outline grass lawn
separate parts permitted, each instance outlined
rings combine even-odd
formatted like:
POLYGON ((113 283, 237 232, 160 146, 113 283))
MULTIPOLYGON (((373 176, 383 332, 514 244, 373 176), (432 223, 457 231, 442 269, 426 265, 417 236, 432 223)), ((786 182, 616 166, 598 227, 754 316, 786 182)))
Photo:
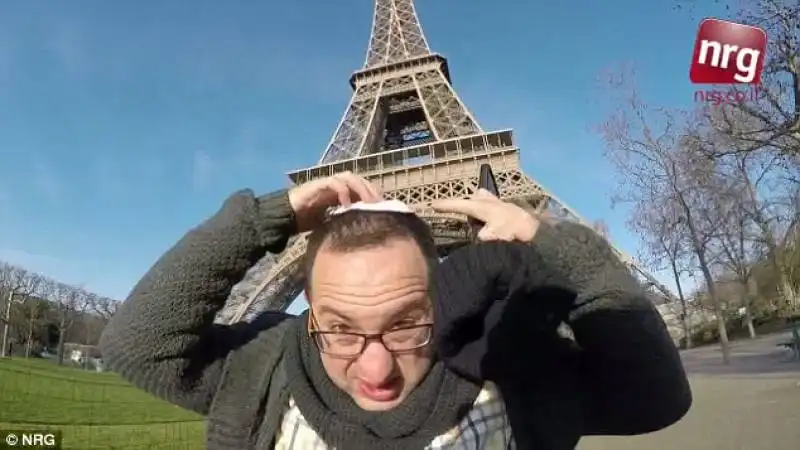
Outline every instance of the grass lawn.
POLYGON ((64 437, 64 449, 84 450, 103 449, 136 450, 204 449, 205 422, 202 417, 157 399, 130 385, 114 374, 89 372, 69 367, 60 367, 51 361, 32 359, 0 359, 0 429, 9 430, 36 429, 61 430, 64 437))

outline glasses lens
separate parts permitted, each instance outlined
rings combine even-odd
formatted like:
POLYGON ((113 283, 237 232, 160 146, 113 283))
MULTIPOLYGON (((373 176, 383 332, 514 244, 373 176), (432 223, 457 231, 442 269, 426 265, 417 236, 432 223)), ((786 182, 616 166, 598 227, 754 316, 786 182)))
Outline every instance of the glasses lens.
MULTIPOLYGON (((313 332, 313 338, 320 351, 324 353, 339 356, 357 356, 362 352, 365 346, 366 336, 355 334, 328 332, 313 332)), ((386 349, 393 352, 401 352, 416 349, 425 346, 430 342, 432 335, 432 328, 429 324, 416 327, 393 330, 382 334, 382 342, 386 349)))
POLYGON ((388 332, 383 335, 383 342, 387 349, 391 351, 402 351, 415 349, 428 344, 431 337, 431 327, 429 325, 416 327, 394 330, 388 332))
POLYGON ((317 345, 322 352, 326 353, 346 356, 351 355, 356 355, 361 352, 364 345, 364 337, 352 334, 334 333, 315 333, 315 340, 317 345))

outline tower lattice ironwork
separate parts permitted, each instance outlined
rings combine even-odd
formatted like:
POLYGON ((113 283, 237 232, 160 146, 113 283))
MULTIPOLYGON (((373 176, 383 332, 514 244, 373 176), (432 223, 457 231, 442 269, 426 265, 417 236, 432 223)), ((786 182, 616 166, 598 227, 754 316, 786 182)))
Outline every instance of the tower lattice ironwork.
MULTIPOLYGON (((446 58, 431 51, 421 28, 412 0, 376 0, 370 42, 363 68, 352 74, 350 81, 354 93, 332 138, 316 166, 290 172, 288 176, 295 185, 346 171, 356 173, 381 186, 388 197, 408 203, 429 223, 435 235, 441 254, 445 255, 454 248, 466 244, 468 235, 465 217, 435 212, 428 205, 435 199, 470 196, 476 188, 479 165, 489 162, 496 175, 502 198, 516 202, 533 211, 546 211, 556 216, 590 225, 567 205, 522 172, 518 148, 514 144, 512 130, 484 131, 452 87, 446 58)), ((285 310, 302 291, 303 283, 298 264, 305 251, 306 235, 294 237, 282 254, 263 258, 236 288, 217 320, 228 323, 251 319, 266 309, 285 310)), ((670 292, 628 256, 618 251, 618 256, 648 285, 663 296, 670 297, 670 292)))

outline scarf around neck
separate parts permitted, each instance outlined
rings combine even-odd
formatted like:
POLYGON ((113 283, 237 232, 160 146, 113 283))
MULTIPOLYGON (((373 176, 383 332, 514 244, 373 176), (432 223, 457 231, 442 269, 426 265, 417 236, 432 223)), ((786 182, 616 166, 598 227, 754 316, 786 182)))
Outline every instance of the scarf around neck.
POLYGON ((422 450, 437 436, 456 426, 472 407, 481 387, 449 370, 441 361, 435 360, 428 374, 401 404, 387 412, 372 412, 363 410, 346 394, 333 384, 324 369, 318 349, 306 330, 308 310, 295 321, 287 337, 286 369, 289 380, 288 389, 304 418, 330 448, 350 449, 422 450))

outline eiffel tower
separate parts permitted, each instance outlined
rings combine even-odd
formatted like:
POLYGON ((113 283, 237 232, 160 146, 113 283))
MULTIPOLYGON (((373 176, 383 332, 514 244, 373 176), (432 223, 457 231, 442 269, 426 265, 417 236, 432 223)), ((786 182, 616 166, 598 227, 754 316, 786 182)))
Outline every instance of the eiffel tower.
MULTIPOLYGON (((576 212, 521 171, 519 150, 514 143, 512 130, 484 131, 452 87, 446 58, 431 51, 421 28, 412 0, 375 0, 374 20, 364 67, 349 78, 354 92, 335 133, 316 166, 291 172, 287 175, 295 185, 346 171, 358 174, 381 186, 388 198, 400 200, 410 205, 431 226, 442 256, 469 241, 465 217, 434 212, 428 205, 435 199, 470 196, 476 189, 480 164, 489 163, 495 173, 502 198, 519 204, 534 212, 545 212, 564 219, 587 223, 576 212)), ((302 291, 303 281, 297 266, 305 251, 306 235, 292 238, 283 254, 276 257, 269 255, 260 261, 234 290, 226 306, 217 317, 217 322, 228 323, 250 320, 266 309, 285 310, 302 291)), ((671 298, 670 291, 621 251, 619 256, 646 285, 663 296, 671 298)))

